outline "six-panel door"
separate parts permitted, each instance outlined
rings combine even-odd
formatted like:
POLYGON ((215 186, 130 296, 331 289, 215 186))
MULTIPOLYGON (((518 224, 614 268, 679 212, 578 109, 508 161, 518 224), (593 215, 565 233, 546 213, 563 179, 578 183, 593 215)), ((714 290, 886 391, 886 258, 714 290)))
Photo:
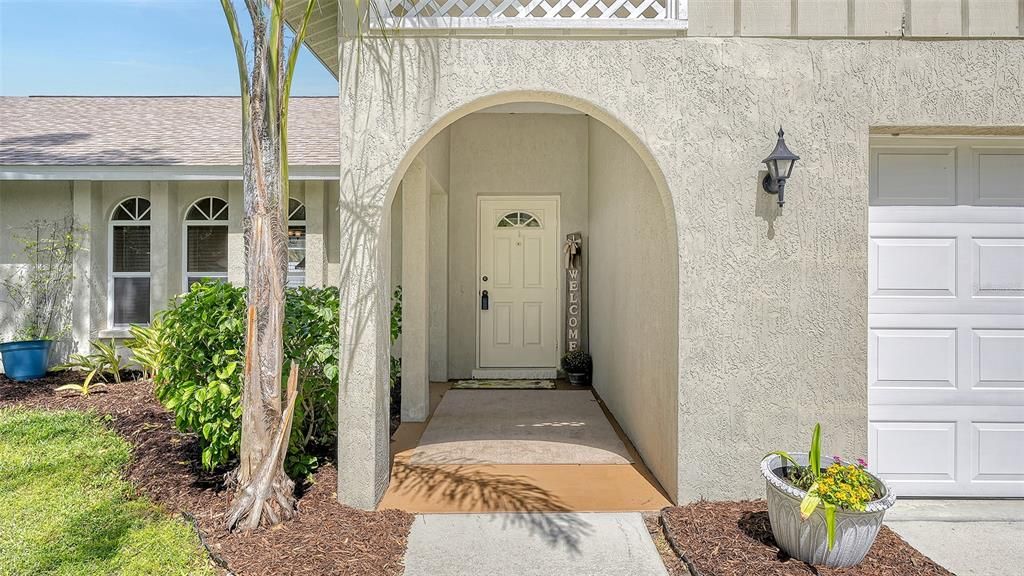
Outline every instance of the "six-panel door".
POLYGON ((557 366, 557 318, 558 284, 557 267, 558 201, 553 199, 505 198, 481 198, 479 202, 479 260, 477 301, 479 324, 479 367, 484 368, 549 368, 557 366), (483 304, 484 290, 487 294, 486 310, 483 304))

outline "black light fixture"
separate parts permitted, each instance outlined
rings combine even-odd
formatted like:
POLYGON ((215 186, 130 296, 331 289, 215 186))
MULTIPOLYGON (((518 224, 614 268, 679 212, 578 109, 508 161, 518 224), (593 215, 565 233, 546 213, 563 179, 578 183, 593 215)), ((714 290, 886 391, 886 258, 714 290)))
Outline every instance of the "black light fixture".
POLYGON ((783 128, 779 128, 776 146, 769 156, 762 161, 768 168, 768 173, 762 181, 762 187, 768 194, 778 194, 778 204, 781 208, 784 204, 784 189, 786 181, 790 176, 794 166, 799 157, 789 150, 785 142, 783 128))

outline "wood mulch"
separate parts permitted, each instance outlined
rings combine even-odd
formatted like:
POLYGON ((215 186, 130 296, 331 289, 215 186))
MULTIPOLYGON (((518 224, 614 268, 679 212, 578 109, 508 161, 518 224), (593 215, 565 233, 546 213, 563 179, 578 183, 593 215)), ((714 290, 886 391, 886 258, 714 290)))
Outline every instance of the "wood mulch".
POLYGON ((231 497, 223 470, 212 474, 200 469, 200 446, 195 436, 176 431, 173 416, 156 401, 150 382, 129 381, 86 396, 53 392, 57 386, 82 380, 76 373, 57 373, 31 382, 15 382, 0 374, 0 407, 20 406, 52 410, 93 410, 105 416, 110 426, 133 445, 133 460, 125 474, 143 495, 173 513, 180 513, 193 522, 212 557, 225 574, 308 576, 321 575, 386 576, 402 574, 406 543, 413 516, 401 511, 366 512, 343 506, 336 501, 337 472, 333 465, 321 466, 310 482, 299 485, 298 518, 277 527, 246 534, 231 534, 224 529, 224 519, 231 497))
POLYGON ((661 524, 667 540, 693 576, 731 576, 756 574, 766 576, 953 576, 952 574, 916 550, 884 525, 864 561, 855 567, 838 569, 810 565, 791 558, 778 548, 773 538, 765 501, 750 501, 698 502, 678 507, 664 508, 661 513, 661 524))

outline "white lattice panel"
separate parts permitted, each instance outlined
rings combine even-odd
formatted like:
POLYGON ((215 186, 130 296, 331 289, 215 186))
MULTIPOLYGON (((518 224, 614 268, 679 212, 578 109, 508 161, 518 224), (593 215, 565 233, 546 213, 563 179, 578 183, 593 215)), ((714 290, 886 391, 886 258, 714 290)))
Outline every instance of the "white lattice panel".
POLYGON ((670 4, 675 0, 380 0, 382 16, 398 18, 420 17, 429 18, 534 18, 560 19, 669 19, 670 4))

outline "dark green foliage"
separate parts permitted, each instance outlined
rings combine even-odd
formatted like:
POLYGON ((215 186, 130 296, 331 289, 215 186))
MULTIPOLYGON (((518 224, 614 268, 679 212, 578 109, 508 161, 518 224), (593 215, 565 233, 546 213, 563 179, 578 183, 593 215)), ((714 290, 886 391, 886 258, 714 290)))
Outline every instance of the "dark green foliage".
POLYGON ((592 370, 592 360, 589 354, 580 350, 565 353, 561 360, 561 367, 566 373, 579 374, 590 374, 592 370))
MULTIPOLYGON (((198 434, 202 445, 202 465, 209 469, 226 464, 238 455, 241 427, 241 392, 244 363, 245 317, 245 289, 224 283, 200 283, 172 303, 172 307, 160 314, 160 339, 165 345, 155 379, 158 398, 175 416, 178 429, 198 434)), ((321 289, 299 288, 288 290, 286 300, 285 341, 286 371, 292 359, 300 363, 300 389, 286 467, 292 476, 306 475, 318 464, 316 455, 333 446, 337 429, 336 412, 338 373, 338 291, 334 288, 321 289)))
MULTIPOLYGON (((397 286, 391 294, 391 344, 401 335, 401 286, 397 286)), ((401 394, 401 358, 396 358, 392 356, 389 373, 389 382, 391 386, 391 404, 395 404, 395 396, 401 394)))
POLYGON ((319 289, 302 287, 288 290, 286 297, 285 340, 285 357, 300 363, 299 392, 296 402, 294 422, 286 468, 294 476, 310 472, 317 464, 316 453, 333 451, 336 443, 337 425, 337 399, 339 368, 339 291, 334 287, 319 289))
POLYGON ((392 295, 392 306, 390 314, 390 339, 393 344, 400 336, 402 331, 402 286, 397 286, 392 295))

